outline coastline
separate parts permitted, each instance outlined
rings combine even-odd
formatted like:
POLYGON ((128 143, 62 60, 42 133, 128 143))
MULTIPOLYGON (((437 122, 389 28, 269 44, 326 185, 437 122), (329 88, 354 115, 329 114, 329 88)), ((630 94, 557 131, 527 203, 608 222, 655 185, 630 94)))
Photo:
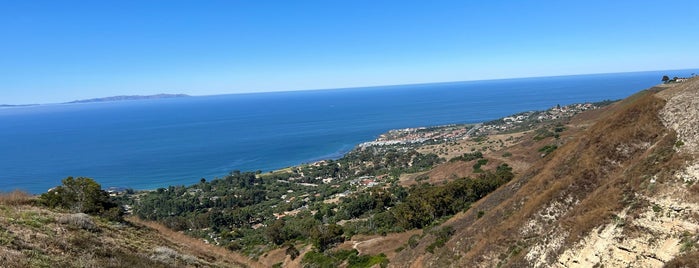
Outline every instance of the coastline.
MULTIPOLYGON (((254 172, 260 174, 268 174, 287 173, 294 169, 340 159, 345 157, 354 151, 375 148, 385 150, 389 148, 410 148, 415 149, 463 140, 468 140, 484 136, 496 135, 504 133, 521 132, 525 128, 529 128, 542 123, 568 118, 587 110, 596 109, 610 104, 616 101, 603 101, 594 103, 577 103, 558 107, 554 106, 546 110, 521 112, 497 119, 479 123, 453 124, 394 129, 381 134, 375 139, 357 144, 350 149, 345 150, 332 154, 336 157, 329 157, 321 156, 308 161, 297 164, 269 170, 240 170, 240 172, 254 172)), ((144 192, 150 192, 173 186, 189 186, 195 184, 175 184, 171 183, 158 187, 136 188, 120 185, 102 185, 111 193, 119 193, 127 191, 144 192)), ((206 180, 222 179, 239 170, 230 170, 227 174, 216 176, 206 180)))
MULTIPOLYGON (((530 110, 545 110, 558 102, 563 104, 607 98, 616 98, 637 92, 639 83, 645 88, 655 85, 648 82, 658 78, 643 74, 614 80, 619 83, 629 81, 624 87, 603 84, 608 78, 595 76, 557 81, 536 80, 513 83, 435 85, 430 87, 383 90, 305 92, 246 96, 196 97, 181 101, 114 103, 107 105, 59 105, 5 112, 0 121, 6 130, 0 132, 1 140, 12 141, 0 166, 5 171, 2 188, 8 190, 20 188, 37 194, 60 183, 60 178, 81 176, 93 178, 106 186, 124 186, 136 189, 151 189, 169 185, 189 185, 204 177, 208 180, 225 176, 232 170, 259 170, 270 171, 320 160, 341 158, 363 143, 376 142, 379 137, 392 129, 419 128, 460 124, 471 125, 480 122, 484 127, 488 120, 530 110), (524 93, 519 88, 540 88, 536 92, 524 93), (56 154, 52 161, 46 161, 46 154, 56 154), (49 147, 35 145, 49 142, 49 147), (185 111, 187 116, 174 116, 185 111), (571 87, 563 92, 561 86, 571 87)), ((411 142, 413 146, 436 141, 434 136, 411 142)), ((469 136, 484 133, 485 128, 471 128, 469 136)), ((388 141, 396 146, 404 146, 402 142, 388 141)))
POLYGON ((607 100, 598 102, 577 103, 561 106, 555 106, 545 110, 521 112, 497 119, 480 123, 458 124, 450 124, 433 126, 393 129, 381 134, 374 140, 360 143, 334 158, 320 158, 294 165, 262 172, 264 174, 284 173, 296 168, 337 160, 347 156, 350 152, 372 148, 389 148, 397 146, 415 148, 456 141, 472 139, 481 136, 487 136, 523 132, 544 123, 549 123, 558 120, 568 119, 582 112, 601 108, 616 102, 620 100, 607 100))

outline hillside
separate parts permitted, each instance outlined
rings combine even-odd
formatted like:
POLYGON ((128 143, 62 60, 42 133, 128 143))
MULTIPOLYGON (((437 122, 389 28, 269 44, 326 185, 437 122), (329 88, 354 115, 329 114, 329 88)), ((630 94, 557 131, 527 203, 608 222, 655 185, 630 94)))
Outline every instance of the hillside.
POLYGON ((0 194, 0 266, 5 267, 188 267, 262 267, 254 262, 221 248, 208 245, 199 240, 170 231, 156 224, 133 219, 122 223, 111 222, 101 218, 80 213, 70 213, 49 209, 36 205, 36 198, 20 192, 0 194))
POLYGON ((643 91, 610 107, 592 118, 571 120, 579 126, 579 133, 573 134, 553 152, 537 161, 507 184, 476 203, 467 211, 452 218, 440 226, 453 228, 454 232, 443 246, 430 253, 425 249, 436 240, 435 235, 426 232, 416 246, 406 248, 390 261, 394 267, 549 267, 554 266, 567 267, 618 266, 651 267, 685 265, 696 266, 699 224, 699 186, 696 182, 699 175, 699 163, 696 159, 698 140, 699 79, 695 78, 683 83, 662 86, 643 91))

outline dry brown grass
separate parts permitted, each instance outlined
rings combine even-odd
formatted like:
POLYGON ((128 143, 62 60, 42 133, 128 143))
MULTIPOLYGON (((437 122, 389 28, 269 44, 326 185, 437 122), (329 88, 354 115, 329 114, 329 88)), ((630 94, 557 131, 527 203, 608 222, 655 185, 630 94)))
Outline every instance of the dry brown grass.
POLYGON ((57 222, 66 225, 70 228, 77 229, 81 229, 91 231, 95 231, 99 230, 99 229, 94 222, 91 217, 86 214, 82 213, 77 213, 75 214, 71 214, 65 215, 58 217, 57 222))
POLYGON ((631 198, 641 182, 641 178, 651 176, 677 162, 669 162, 673 156, 672 145, 675 137, 665 129, 658 117, 658 112, 664 105, 664 101, 646 93, 630 103, 623 103, 623 107, 611 117, 604 119, 590 129, 589 134, 584 137, 576 148, 582 154, 574 158, 577 163, 569 172, 569 176, 574 179, 571 186, 577 190, 581 203, 573 209, 566 219, 566 224, 570 229, 569 242, 577 241, 582 235, 601 223, 609 220, 612 212, 619 210, 625 203, 625 198, 631 198), (665 160, 653 157, 665 154, 665 160), (654 147, 647 148, 644 144, 654 147))
MULTIPOLYGON (((400 179, 399 184, 405 187, 421 183, 428 183, 436 185, 446 183, 453 180, 468 177, 474 178, 483 173, 474 173, 473 166, 478 160, 468 161, 469 162, 464 161, 448 162, 438 165, 429 171, 411 174, 403 174, 400 179), (429 177, 429 179, 420 181, 417 179, 423 176, 429 177)), ((493 170, 499 165, 503 163, 501 160, 490 158, 487 164, 481 167, 482 170, 493 170)))
POLYGON ((679 256, 670 261, 664 265, 664 267, 669 268, 694 268, 699 267, 699 251, 695 251, 690 253, 679 256))
MULTIPOLYGON (((666 174, 683 161, 672 150, 674 135, 663 126, 658 117, 658 111, 665 105, 663 100, 646 91, 635 95, 597 114, 595 118, 589 117, 595 124, 579 119, 572 120, 579 126, 580 131, 571 130, 569 141, 551 154, 533 165, 531 169, 477 203, 470 210, 447 222, 458 231, 442 250, 436 251, 434 258, 427 255, 424 261, 436 265, 456 265, 470 266, 485 263, 499 263, 514 266, 528 266, 523 259, 528 247, 541 239, 551 230, 567 234, 563 248, 568 247, 593 228, 612 219, 611 215, 632 201, 634 191, 642 190, 640 186, 649 175, 666 174), (555 220, 541 220, 535 215, 544 208, 555 203, 564 204, 564 208, 555 220), (532 219, 542 229, 524 236, 521 230, 532 219), (514 245, 524 245, 516 254, 511 251, 514 245), (475 217, 478 211, 486 212, 482 218, 475 217)), ((396 257, 398 265, 414 262, 417 256, 424 255, 419 245, 415 250, 409 250, 396 257)), ((523 142, 520 146, 532 148, 534 142, 523 142)))
POLYGON ((11 206, 24 205, 29 205, 35 203, 35 197, 26 192, 19 190, 15 190, 7 193, 0 193, 0 204, 5 205, 11 206))
POLYGON ((16 191, 0 195, 0 267, 176 267, 260 267, 246 258, 238 256, 221 248, 203 245, 202 242, 168 230, 161 226, 146 227, 147 223, 135 224, 111 222, 104 219, 82 214, 69 214, 34 205, 34 197, 23 192, 16 191))
MULTIPOLYGON (((279 248, 271 250, 260 257, 259 260, 260 263, 267 267, 270 267, 278 263, 283 263, 291 260, 289 256, 286 253, 286 247, 281 247, 283 248, 279 248)), ((300 256, 296 258, 302 258, 302 254, 300 256)))
POLYGON ((265 267, 260 263, 256 262, 249 258, 221 247, 214 246, 180 232, 176 232, 157 222, 141 220, 136 217, 128 217, 127 220, 133 224, 147 227, 156 231, 169 241, 183 248, 188 252, 201 256, 207 256, 209 261, 218 260, 227 260, 248 267, 265 267))

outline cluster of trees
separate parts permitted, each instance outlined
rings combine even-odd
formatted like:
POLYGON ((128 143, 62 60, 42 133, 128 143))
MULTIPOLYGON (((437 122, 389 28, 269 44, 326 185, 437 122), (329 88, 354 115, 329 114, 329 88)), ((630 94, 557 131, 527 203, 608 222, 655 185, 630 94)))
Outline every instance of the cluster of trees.
POLYGON ((452 216, 461 211, 467 210, 472 203, 479 200, 513 178, 512 168, 506 164, 502 164, 493 171, 486 171, 475 178, 468 178, 458 179, 442 185, 420 184, 407 189, 399 186, 390 188, 387 190, 375 189, 368 194, 360 194, 352 198, 345 199, 337 213, 340 219, 347 219, 342 215, 357 216, 351 218, 364 220, 349 222, 344 225, 345 233, 350 235, 359 233, 370 234, 396 232, 429 226, 442 218, 452 216), (385 204, 389 206, 380 207, 385 204))
POLYGON ((62 180, 62 184, 43 194, 39 198, 40 202, 48 207, 57 208, 63 208, 75 213, 83 213, 101 216, 111 220, 122 221, 123 210, 117 203, 112 200, 106 191, 102 190, 101 185, 90 178, 80 177, 76 178, 68 177, 62 180))
MULTIPOLYGON (((337 232, 337 228, 325 226, 321 217, 312 215, 308 206, 314 204, 322 204, 323 198, 345 190, 347 186, 333 187, 328 185, 308 186, 288 180, 294 174, 266 174, 234 171, 224 178, 209 181, 203 180, 189 187, 173 186, 134 196, 131 201, 136 215, 145 219, 158 221, 175 230, 187 232, 192 235, 208 239, 217 244, 235 250, 248 250, 260 245, 270 244, 283 245, 286 241, 306 240, 324 248, 341 240, 342 232, 337 232), (293 210, 302 211, 295 216, 279 219, 275 216, 293 210)), ((316 215, 332 215, 332 210, 325 208, 323 213, 316 215)))
POLYGON ((226 177, 208 182, 204 180, 199 183, 189 187, 181 186, 171 186, 167 188, 161 188, 138 197, 134 202, 134 213, 144 219, 160 221, 172 229, 179 230, 212 228, 218 231, 225 227, 244 228, 263 221, 263 219, 271 215, 271 211, 263 208, 264 205, 271 206, 279 203, 269 199, 273 196, 278 197, 282 195, 289 189, 293 189, 295 185, 281 185, 272 178, 264 179, 255 173, 234 171, 226 177))
POLYGON ((426 170, 443 161, 434 154, 422 154, 412 150, 400 150, 393 148, 356 150, 337 160, 294 168, 287 172, 268 173, 235 171, 223 178, 208 181, 203 179, 190 186, 172 186, 134 195, 127 201, 133 206, 135 215, 145 219, 158 221, 175 230, 180 230, 233 250, 241 250, 248 253, 259 252, 261 247, 286 247, 289 254, 295 253, 293 245, 300 242, 313 244, 317 253, 324 254, 325 250, 359 233, 369 234, 397 232, 426 226, 441 218, 453 215, 511 178, 511 169, 505 165, 498 167, 497 171, 483 173, 476 179, 462 179, 443 185, 423 185, 407 188, 398 185, 395 181, 384 186, 348 191, 356 188, 349 183, 361 176, 373 176, 426 170), (342 192, 350 194, 336 203, 321 202, 327 198, 342 192), (332 183, 319 183, 318 178, 335 178, 332 183))
POLYGON ((359 218, 368 214, 378 213, 396 205, 404 200, 408 195, 408 190, 405 188, 397 185, 393 185, 386 189, 382 188, 374 188, 364 191, 343 199, 336 216, 337 220, 347 220, 355 218, 359 218))
POLYGON ((443 185, 433 186, 423 184, 410 189, 408 197, 401 203, 391 210, 396 220, 396 224, 406 229, 421 228, 429 225, 440 218, 453 215, 470 207, 470 204, 482 198, 489 193, 511 180, 514 176, 510 167, 506 164, 502 164, 494 171, 488 171, 482 174, 475 179, 469 178, 460 179, 452 181, 443 185))
POLYGON ((404 173, 413 173, 427 170, 440 163, 444 162, 444 159, 439 158, 435 153, 423 154, 411 149, 409 150, 401 150, 394 148, 372 147, 353 151, 347 154, 343 159, 350 170, 356 170, 355 175, 360 176, 366 175, 373 176, 385 174, 389 174, 395 177, 404 173))
POLYGON ((664 75, 661 80, 662 82, 667 83, 673 82, 677 80, 678 79, 680 78, 676 76, 671 79, 668 77, 670 76, 664 75))
POLYGON ((345 180, 363 176, 370 176, 389 175, 396 177, 404 173, 413 173, 427 170, 444 161, 435 154, 426 154, 420 153, 413 149, 388 147, 369 147, 371 148, 356 149, 346 154, 343 158, 336 160, 328 160, 321 164, 311 165, 304 165, 292 168, 290 174, 284 174, 274 173, 273 175, 285 180, 290 179, 296 182, 309 183, 320 183, 318 178, 332 178, 341 180, 345 180))

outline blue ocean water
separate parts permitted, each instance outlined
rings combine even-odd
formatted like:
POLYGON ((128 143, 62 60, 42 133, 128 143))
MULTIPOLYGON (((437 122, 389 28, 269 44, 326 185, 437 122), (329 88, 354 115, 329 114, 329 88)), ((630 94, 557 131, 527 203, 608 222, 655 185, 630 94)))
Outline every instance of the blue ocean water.
MULTIPOLYGON (((658 83, 663 74, 679 72, 648 72, 533 78, 325 90, 270 93, 223 95, 182 98, 75 104, 58 104, 0 109, 0 191, 23 189, 33 193, 39 193, 59 184, 67 176, 83 176, 95 178, 104 187, 116 186, 145 189, 196 183, 203 177, 209 179, 223 176, 233 170, 271 170, 322 159, 339 157, 359 143, 370 140, 390 129, 458 123, 473 123, 494 119, 521 111, 545 109, 560 104, 623 98, 658 83)), ((696 72, 688 69, 680 74, 696 72)))

